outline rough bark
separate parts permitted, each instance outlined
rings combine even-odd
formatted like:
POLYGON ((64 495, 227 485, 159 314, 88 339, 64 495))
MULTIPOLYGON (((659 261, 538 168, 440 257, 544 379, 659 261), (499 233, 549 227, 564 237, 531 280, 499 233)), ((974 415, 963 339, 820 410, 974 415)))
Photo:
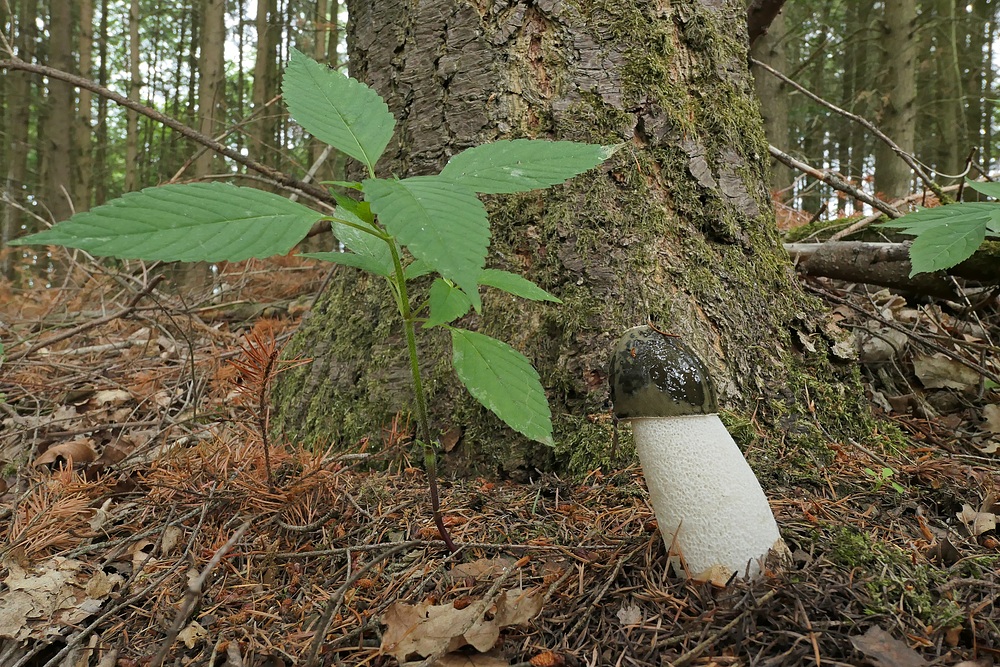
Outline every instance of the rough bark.
MULTIPOLYGON (((72 194, 73 190, 72 135, 74 108, 74 92, 72 86, 66 82, 49 79, 46 120, 40 136, 42 168, 45 177, 44 202, 52 221, 60 221, 68 218, 73 214, 72 194)), ((49 22, 49 64, 58 69, 69 72, 74 71, 72 48, 72 15, 70 3, 54 2, 50 3, 49 22)))
POLYGON ((250 129, 253 146, 253 152, 260 156, 261 161, 270 166, 276 166, 280 156, 275 147, 277 125, 275 111, 264 107, 277 93, 277 52, 281 26, 277 16, 276 0, 258 0, 255 23, 257 35, 257 50, 255 62, 252 100, 254 111, 258 116, 250 129))
MULTIPOLYGON (((203 0, 201 13, 202 19, 199 49, 198 130, 206 136, 215 137, 219 134, 225 123, 225 73, 223 63, 226 32, 225 23, 225 0, 203 0)), ((195 176, 203 176, 215 172, 221 159, 214 151, 205 151, 194 161, 193 170, 195 176)))
MULTIPOLYGON (((916 133, 916 0, 891 0, 884 3, 882 47, 882 66, 884 78, 881 84, 882 104, 879 125, 883 132, 891 138, 904 150, 913 153, 916 133)), ((881 142, 876 146, 875 189, 885 200, 893 200, 904 196, 910 192, 913 176, 909 167, 887 146, 881 142)))
MULTIPOLYGON (((128 98, 134 102, 139 103, 142 84, 141 72, 139 68, 140 58, 139 25, 140 17, 139 0, 131 0, 128 20, 129 28, 129 50, 130 76, 128 91, 128 98)), ((127 113, 125 180, 125 192, 132 191, 139 187, 138 170, 139 163, 138 158, 138 113, 130 108, 127 113)))
MULTIPOLYGON (((805 407, 807 394, 829 432, 860 434, 867 410, 856 387, 839 384, 844 372, 820 351, 827 349, 819 304, 804 295, 778 242, 767 186, 767 147, 747 65, 747 41, 741 29, 745 4, 736 0, 653 4, 640 0, 620 0, 612 12, 595 3, 501 2, 479 5, 451 0, 419 0, 404 6, 388 0, 349 1, 349 54, 353 74, 381 92, 398 120, 397 134, 377 168, 381 175, 433 173, 461 149, 499 138, 526 137, 626 144, 606 165, 568 184, 547 191, 487 198, 494 230, 490 264, 525 275, 564 300, 562 305, 528 303, 486 290, 482 317, 469 317, 462 324, 508 341, 535 362, 553 407, 557 445, 554 450, 523 442, 466 396, 449 370, 450 353, 445 332, 422 333, 419 343, 437 429, 461 428, 462 440, 446 458, 449 466, 511 472, 556 467, 581 472, 609 462, 612 438, 605 370, 610 349, 622 330, 653 318, 663 327, 684 336, 709 361, 726 407, 779 429, 797 443, 821 441, 815 418, 805 407), (804 358, 796 346, 801 336, 810 336, 818 351, 804 358)), ((409 411, 411 390, 397 314, 383 283, 350 270, 339 270, 286 352, 316 359, 309 365, 282 375, 275 393, 275 427, 292 440, 351 446, 366 435, 376 440, 394 414, 409 411)))
MULTIPOLYGON (((788 94, 780 80, 768 73, 752 67, 757 95, 760 102, 765 134, 769 142, 784 150, 788 149, 788 110, 789 103, 788 94)), ((778 14, 771 22, 767 32, 753 43, 751 54, 754 58, 782 72, 787 71, 787 61, 785 47, 786 33, 784 15, 778 14)), ((790 198, 793 175, 791 169, 782 163, 772 160, 770 184, 771 190, 783 200, 790 198)))
MULTIPOLYGON (((14 72, 5 74, 8 98, 22 100, 20 104, 11 104, 6 107, 7 141, 5 184, 5 193, 20 205, 25 201, 31 105, 25 102, 31 99, 32 79, 28 73, 14 72)), ((30 62, 34 60, 35 25, 37 14, 37 0, 21 0, 12 20, 16 21, 15 42, 16 55, 21 59, 30 62)), ((6 248, 8 243, 19 234, 23 215, 17 206, 5 205, 3 211, 0 250, 6 248)), ((0 258, 0 269, 5 277, 13 279, 15 264, 12 253, 1 253, 0 258)))
MULTIPOLYGON (((74 126, 74 154, 76 166, 74 184, 74 201, 77 211, 89 210, 92 188, 92 129, 91 125, 92 113, 92 93, 85 89, 79 89, 78 96, 76 122, 74 126)), ((92 79, 93 13, 93 0, 78 0, 79 26, 78 46, 80 75, 92 79)))
MULTIPOLYGON (((95 132, 95 143, 93 172, 96 177, 94 181, 94 205, 100 205, 106 202, 108 189, 107 183, 108 129, 107 121, 108 117, 108 99, 99 95, 97 99, 97 116, 95 132)), ((98 36, 98 81, 100 85, 106 87, 108 83, 109 69, 108 38, 108 0, 101 0, 101 13, 98 36)))

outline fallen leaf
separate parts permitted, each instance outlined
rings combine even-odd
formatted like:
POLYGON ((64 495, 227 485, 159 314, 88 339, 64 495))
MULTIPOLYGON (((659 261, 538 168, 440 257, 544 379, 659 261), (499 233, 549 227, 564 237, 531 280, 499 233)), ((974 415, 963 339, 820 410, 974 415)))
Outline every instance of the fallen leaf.
POLYGON ((641 612, 638 606, 633 603, 628 605, 624 605, 615 613, 622 625, 639 625, 643 620, 641 612))
POLYGON ((501 628, 516 625, 523 625, 535 617, 542 609, 544 598, 539 588, 528 591, 524 591, 520 589, 507 590, 498 600, 496 606, 495 620, 501 628))
POLYGON ((12 559, 3 561, 9 575, 3 582, 7 587, 0 595, 0 637, 20 641, 60 635, 64 629, 78 625, 99 611, 105 599, 124 581, 119 574, 109 574, 78 561, 55 556, 47 562, 29 569, 12 559))
POLYGON ((994 404, 990 404, 983 407, 982 416, 987 430, 992 433, 1000 433, 1000 405, 994 404))
POLYGON ((189 625, 179 632, 177 636, 189 649, 193 649, 208 633, 207 630, 196 621, 192 621, 189 625))
POLYGON ((928 664, 920 655, 905 643, 892 637, 889 633, 877 626, 873 626, 863 635, 850 638, 853 647, 869 658, 875 660, 883 667, 922 667, 928 664))
POLYGON ((977 511, 967 504, 963 504, 962 512, 957 513, 957 517, 970 531, 973 536, 978 536, 995 529, 997 524, 997 517, 994 513, 983 511, 977 511))
POLYGON ((439 652, 449 653, 469 644, 482 653, 491 650, 499 637, 499 626, 493 621, 484 620, 484 608, 480 602, 458 611, 453 605, 433 605, 426 603, 414 605, 398 602, 387 608, 382 621, 387 627, 382 639, 381 650, 394 656, 400 663, 422 659, 439 652))
POLYGON ((35 467, 50 464, 54 464, 61 461, 69 464, 90 463, 98 459, 99 455, 92 439, 88 438, 61 443, 50 447, 31 464, 35 467))
POLYGON ((980 377, 977 372, 941 353, 937 353, 933 355, 919 355, 914 357, 913 361, 915 374, 924 386, 929 389, 946 388, 965 390, 978 386, 980 377))
POLYGON ((467 563, 456 564, 452 569, 452 574, 463 577, 469 577, 473 579, 486 579, 498 576, 515 564, 512 559, 500 557, 492 559, 481 559, 467 563))
POLYGON ((986 454, 993 454, 1000 450, 1000 441, 991 439, 987 441, 982 446, 977 446, 980 452, 986 454))

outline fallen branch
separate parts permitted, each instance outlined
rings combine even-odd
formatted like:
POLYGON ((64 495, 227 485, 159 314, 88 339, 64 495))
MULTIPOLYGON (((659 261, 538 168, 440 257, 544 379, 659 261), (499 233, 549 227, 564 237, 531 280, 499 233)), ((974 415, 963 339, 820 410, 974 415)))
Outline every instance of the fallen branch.
POLYGON ((846 241, 809 244, 784 244, 784 248, 795 262, 799 271, 808 275, 883 286, 951 300, 961 299, 961 292, 953 278, 961 278, 985 285, 1000 285, 1000 253, 991 245, 984 246, 966 261, 944 272, 923 273, 910 277, 909 243, 883 243, 846 241))

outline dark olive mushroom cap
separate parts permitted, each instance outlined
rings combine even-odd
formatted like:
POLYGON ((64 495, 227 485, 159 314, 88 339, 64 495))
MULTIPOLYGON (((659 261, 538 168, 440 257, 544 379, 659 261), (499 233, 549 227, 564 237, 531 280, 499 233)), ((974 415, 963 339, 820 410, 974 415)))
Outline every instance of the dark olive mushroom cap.
POLYGON ((716 392, 706 366, 693 350, 676 337, 666 335, 644 325, 627 330, 618 341, 611 358, 609 374, 615 416, 622 419, 645 417, 670 417, 695 414, 712 414, 718 411, 716 392))

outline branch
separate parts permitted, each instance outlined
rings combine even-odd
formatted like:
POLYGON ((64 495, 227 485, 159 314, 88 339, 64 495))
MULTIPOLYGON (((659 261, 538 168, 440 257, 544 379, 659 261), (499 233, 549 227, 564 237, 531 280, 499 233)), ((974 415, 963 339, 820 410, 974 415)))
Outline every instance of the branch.
POLYGON ((882 243, 849 241, 808 244, 784 244, 784 248, 796 263, 796 268, 806 275, 827 277, 852 282, 877 285, 956 301, 961 298, 961 292, 953 277, 963 278, 985 285, 1000 285, 1000 256, 988 246, 981 248, 971 258, 943 272, 923 273, 910 277, 909 243, 882 243))
POLYGON ((783 163, 829 185, 835 189, 846 193, 857 199, 866 203, 894 219, 902 217, 902 213, 891 205, 865 192, 829 173, 815 168, 790 156, 772 145, 769 145, 769 152, 774 158, 783 163))
POLYGON ((900 147, 872 123, 864 118, 840 108, 813 93, 785 75, 766 64, 751 57, 750 63, 767 71, 819 104, 863 126, 892 149, 917 175, 942 203, 951 203, 952 201, 944 192, 941 187, 929 176, 910 154, 900 147))
POLYGON ((184 136, 257 172, 282 185, 305 193, 323 202, 335 205, 335 199, 323 189, 296 179, 284 173, 244 156, 238 152, 160 112, 128 99, 128 98, 91 80, 47 66, 29 63, 15 57, 0 61, 0 68, 24 71, 64 81, 80 88, 87 89, 120 105, 138 112, 178 132, 184 136))
POLYGON ((781 10, 786 0, 754 0, 747 9, 747 23, 750 47, 757 39, 766 34, 770 25, 781 10))

